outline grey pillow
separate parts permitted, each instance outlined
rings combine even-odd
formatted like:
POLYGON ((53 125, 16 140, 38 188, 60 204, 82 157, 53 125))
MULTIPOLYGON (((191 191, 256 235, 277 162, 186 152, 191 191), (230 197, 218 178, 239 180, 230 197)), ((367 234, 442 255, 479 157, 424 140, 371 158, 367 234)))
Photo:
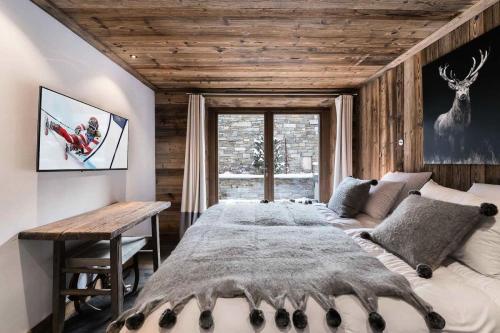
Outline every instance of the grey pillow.
POLYGON ((432 270, 438 268, 444 259, 462 245, 467 235, 483 220, 484 216, 491 216, 496 214, 497 210, 496 205, 483 203, 480 207, 474 206, 468 206, 421 197, 419 193, 411 195, 404 200, 393 213, 370 233, 364 232, 361 237, 370 239, 401 258, 411 266, 416 269, 419 276, 427 278, 432 277, 432 270))
POLYGON ((377 186, 372 187, 369 191, 369 196, 365 206, 362 211, 372 217, 376 219, 381 220, 385 218, 388 214, 393 206, 405 184, 406 183, 401 182, 383 181, 379 181, 377 186))
POLYGON ((370 186, 378 184, 376 180, 362 180, 351 177, 346 177, 338 186, 335 190, 328 204, 328 208, 337 213, 340 217, 349 218, 355 217, 365 205, 369 194, 370 186))
POLYGON ((390 172, 383 176, 381 180, 387 181, 400 182, 405 183, 405 187, 401 191, 392 208, 391 211, 395 209, 408 195, 409 191, 414 190, 420 190, 431 177, 433 172, 420 172, 416 173, 398 172, 390 172))

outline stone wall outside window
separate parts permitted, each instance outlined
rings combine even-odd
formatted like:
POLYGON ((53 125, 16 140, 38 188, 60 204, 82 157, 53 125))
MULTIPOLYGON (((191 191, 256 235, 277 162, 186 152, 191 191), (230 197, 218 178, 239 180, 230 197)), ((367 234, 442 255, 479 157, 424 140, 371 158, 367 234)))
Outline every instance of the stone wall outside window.
MULTIPOLYGON (((262 152, 264 128, 264 115, 247 115, 223 114, 218 117, 218 130, 219 200, 234 199, 264 199, 264 183, 262 170, 255 166, 256 156, 264 157, 262 152)), ((299 198, 303 197, 314 198, 318 196, 319 128, 319 115, 311 114, 276 114, 274 120, 274 126, 275 154, 280 156, 277 166, 281 171, 275 173, 275 199, 299 198)))
MULTIPOLYGON (((257 170, 252 164, 254 160, 254 140, 261 138, 264 132, 264 119, 262 115, 243 115, 225 114, 219 116, 218 129, 219 175, 227 172, 232 173, 258 174, 257 170)), ((288 159, 288 169, 286 173, 318 173, 318 166, 315 162, 319 161, 319 115, 307 114, 291 115, 275 115, 275 139, 279 140, 281 144, 283 157, 285 153, 285 140, 288 159)))

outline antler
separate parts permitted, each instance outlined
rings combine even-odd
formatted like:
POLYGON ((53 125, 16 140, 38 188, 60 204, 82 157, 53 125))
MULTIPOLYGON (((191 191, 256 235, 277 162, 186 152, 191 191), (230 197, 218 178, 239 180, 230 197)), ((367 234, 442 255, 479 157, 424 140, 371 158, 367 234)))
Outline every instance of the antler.
POLYGON ((447 64, 443 67, 439 66, 439 73, 442 78, 450 83, 455 84, 457 83, 457 81, 453 71, 450 71, 450 73, 451 77, 448 76, 447 72, 449 65, 447 64))
POLYGON ((487 59, 489 54, 488 51, 483 52, 482 50, 479 50, 481 57, 480 64, 476 67, 477 62, 476 61, 475 57, 472 57, 473 61, 473 65, 468 74, 464 79, 463 81, 468 81, 472 79, 472 81, 474 81, 476 76, 481 68, 483 67, 487 59))

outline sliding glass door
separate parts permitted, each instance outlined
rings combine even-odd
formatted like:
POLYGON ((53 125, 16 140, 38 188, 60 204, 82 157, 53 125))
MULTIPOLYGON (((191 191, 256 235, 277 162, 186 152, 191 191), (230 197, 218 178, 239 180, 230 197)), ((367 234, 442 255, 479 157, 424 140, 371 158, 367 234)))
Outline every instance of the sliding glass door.
POLYGON ((273 123, 274 169, 274 200, 287 199, 298 199, 302 198, 319 200, 319 155, 320 149, 319 114, 274 114, 273 123))
POLYGON ((263 110, 259 109, 250 111, 232 110, 216 110, 209 114, 209 183, 210 203, 232 200, 278 200, 303 199, 320 200, 322 188, 320 177, 325 177, 326 173, 322 168, 321 160, 328 159, 321 144, 322 140, 321 132, 322 110, 292 111, 263 110))
POLYGON ((217 129, 218 135, 217 139, 218 173, 218 201, 233 200, 261 200, 265 198, 265 173, 266 165, 264 145, 264 114, 219 114, 217 121, 217 129))

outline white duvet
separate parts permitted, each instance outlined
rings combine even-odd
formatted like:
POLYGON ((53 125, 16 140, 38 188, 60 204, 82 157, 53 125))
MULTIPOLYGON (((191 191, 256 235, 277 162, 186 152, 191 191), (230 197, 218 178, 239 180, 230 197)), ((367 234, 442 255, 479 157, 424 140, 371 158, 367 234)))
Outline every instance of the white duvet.
MULTIPOLYGON (((443 332, 472 332, 477 333, 500 332, 500 280, 483 276, 456 262, 450 262, 436 270, 430 280, 419 278, 411 267, 397 257, 387 252, 377 245, 358 237, 360 229, 346 230, 368 253, 376 257, 389 269, 405 276, 410 282, 415 292, 434 307, 435 311, 445 318, 446 326, 443 332)), ((347 295, 336 298, 337 309, 342 316, 342 325, 335 331, 330 329, 325 322, 325 312, 313 299, 309 299, 306 310, 308 318, 308 326, 304 331, 296 330, 292 325, 284 332, 329 333, 358 333, 371 332, 367 318, 368 314, 356 297, 347 295)), ((386 333, 430 332, 421 314, 405 302, 397 299, 380 297, 379 302, 379 312, 386 320, 386 333)), ((238 298, 227 299, 221 298, 217 302, 213 312, 214 322, 213 333, 256 333, 248 320, 249 310, 248 304, 244 299, 238 298)), ((133 332, 144 333, 168 332, 173 333, 186 333, 203 332, 198 323, 200 309, 193 298, 178 316, 176 325, 170 330, 160 329, 158 323, 161 314, 170 304, 165 304, 149 315, 141 329, 133 332)), ((275 310, 268 303, 262 303, 261 308, 265 315, 266 323, 259 333, 283 333, 274 323, 275 310)), ((366 227, 377 222, 364 217, 356 219, 345 219, 338 221, 343 229, 355 227, 366 227)), ((285 307, 292 314, 293 308, 288 302, 285 307)), ((121 332, 130 332, 124 327, 121 332)))

